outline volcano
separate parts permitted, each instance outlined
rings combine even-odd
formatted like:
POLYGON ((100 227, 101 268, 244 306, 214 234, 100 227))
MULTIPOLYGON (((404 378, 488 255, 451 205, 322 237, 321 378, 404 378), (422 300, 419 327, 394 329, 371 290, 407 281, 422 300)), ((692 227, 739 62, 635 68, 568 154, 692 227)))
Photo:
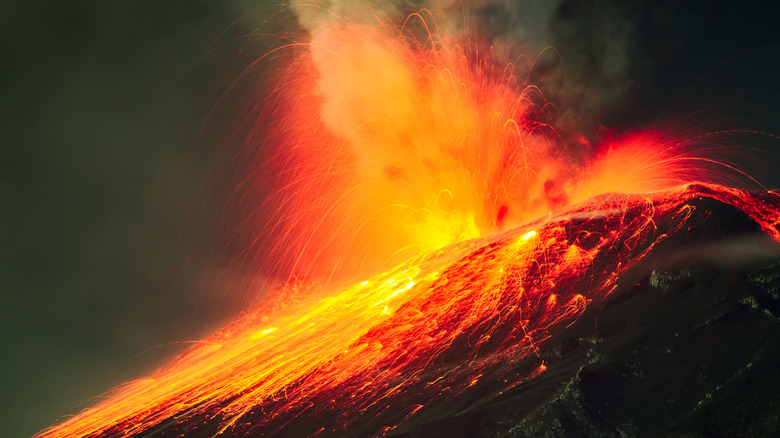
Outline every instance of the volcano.
POLYGON ((780 432, 779 378, 780 254, 780 196, 772 192, 750 192, 713 185, 696 184, 644 195, 606 194, 556 212, 495 236, 462 242, 410 260, 385 273, 338 291, 303 280, 289 280, 276 293, 286 301, 266 303, 202 342, 151 376, 119 388, 102 402, 38 436, 147 436, 162 437, 321 436, 473 437, 504 436, 766 436, 780 432))

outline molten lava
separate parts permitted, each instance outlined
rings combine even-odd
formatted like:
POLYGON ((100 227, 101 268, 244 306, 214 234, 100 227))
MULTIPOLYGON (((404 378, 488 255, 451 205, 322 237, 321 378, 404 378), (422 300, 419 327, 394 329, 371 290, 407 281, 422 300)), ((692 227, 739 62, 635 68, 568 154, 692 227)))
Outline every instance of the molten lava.
POLYGON ((578 150, 564 152, 552 126, 554 108, 543 100, 537 89, 519 80, 513 67, 501 66, 488 54, 440 38, 431 44, 419 43, 393 28, 338 22, 313 29, 309 52, 291 69, 278 99, 284 98, 285 121, 275 129, 286 132, 270 166, 286 166, 277 192, 269 202, 273 222, 255 241, 274 238, 272 245, 257 245, 255 258, 273 260, 293 273, 313 276, 314 281, 291 280, 273 293, 282 301, 285 296, 303 297, 293 304, 269 301, 197 345, 151 376, 121 386, 96 405, 39 435, 43 437, 90 436, 364 436, 383 435, 416 416, 437 418, 485 405, 547 369, 535 350, 558 329, 573 323, 589 304, 598 303, 616 289, 619 278, 670 236, 696 227, 694 200, 707 196, 741 209, 774 238, 779 239, 780 197, 772 193, 759 194, 713 185, 680 186, 704 178, 669 141, 657 135, 641 134, 593 150, 581 143, 578 150), (405 260, 393 268, 342 289, 327 281, 337 271, 351 278, 394 260, 405 260))
MULTIPOLYGON (((691 220, 696 200, 707 196, 742 209, 776 239, 780 236, 780 196, 773 193, 757 194, 716 186, 695 185, 647 195, 605 195, 496 236, 456 244, 410 260, 393 269, 319 301, 270 317, 263 306, 201 343, 150 378, 132 382, 116 390, 106 401, 46 432, 41 436, 131 436, 152 433, 156 436, 269 436, 275 433, 296 436, 371 436, 388 432, 415 415, 441 416, 484 406, 512 388, 545 371, 545 364, 534 351, 558 328, 573 323, 590 302, 600 302, 616 288, 618 279, 670 236, 696 228, 700 223, 691 220)), ((283 288, 316 287, 293 282, 283 288)))

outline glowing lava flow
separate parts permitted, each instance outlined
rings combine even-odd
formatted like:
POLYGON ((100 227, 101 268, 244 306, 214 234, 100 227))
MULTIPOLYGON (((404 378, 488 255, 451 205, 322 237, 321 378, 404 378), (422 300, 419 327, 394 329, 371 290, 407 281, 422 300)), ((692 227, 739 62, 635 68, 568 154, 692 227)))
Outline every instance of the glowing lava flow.
POLYGON ((294 312, 268 319, 261 308, 206 340, 150 378, 133 382, 117 390, 104 402, 40 436, 126 436, 153 433, 157 436, 267 436, 282 432, 287 436, 336 435, 366 436, 385 433, 416 414, 436 416, 461 412, 489 402, 504 392, 546 370, 543 362, 533 353, 557 328, 573 322, 590 301, 600 301, 616 288, 616 280, 669 236, 695 228, 707 214, 696 214, 696 200, 707 196, 741 208, 777 240, 780 215, 780 196, 770 193, 761 195, 715 186, 697 185, 647 195, 607 195, 495 237, 464 242, 409 261, 388 272, 294 312))
POLYGON ((512 72, 457 46, 414 47, 373 28, 339 25, 313 31, 311 55, 319 75, 295 81, 286 124, 294 145, 284 159, 294 163, 280 189, 274 233, 282 237, 272 246, 261 246, 257 256, 277 260, 283 253, 293 268, 311 274, 324 259, 333 262, 320 271, 326 279, 334 264, 358 263, 347 255, 354 246, 360 258, 370 254, 383 260, 420 253, 390 270, 344 290, 293 280, 277 293, 327 297, 277 309, 267 303, 191 349, 151 377, 120 386, 101 403, 42 433, 40 437, 103 436, 307 436, 382 435, 419 414, 434 418, 479 407, 546 370, 535 350, 558 329, 574 321, 591 301, 600 301, 616 288, 617 280, 669 236, 694 227, 695 198, 710 197, 742 209, 777 240, 780 202, 775 194, 758 195, 717 186, 676 186, 688 177, 678 159, 656 138, 635 139, 578 159, 586 162, 577 168, 558 149, 543 116, 549 109, 533 87, 525 87, 512 72), (650 192, 672 186, 676 188, 645 195, 610 194, 584 201, 607 191, 650 192), (523 224, 497 236, 503 225, 523 224), (304 236, 287 246, 289 236, 304 236))

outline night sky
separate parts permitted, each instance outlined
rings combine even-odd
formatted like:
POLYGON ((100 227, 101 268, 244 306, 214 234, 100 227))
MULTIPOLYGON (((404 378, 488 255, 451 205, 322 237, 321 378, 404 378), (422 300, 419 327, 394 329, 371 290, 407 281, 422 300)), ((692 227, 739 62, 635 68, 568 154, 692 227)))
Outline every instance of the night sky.
MULTIPOLYGON (((153 370, 163 358, 216 329, 247 305, 247 298, 231 295, 223 279, 230 276, 230 253, 222 249, 221 237, 232 222, 219 207, 231 184, 224 165, 230 118, 241 116, 229 108, 208 119, 209 112, 242 68, 263 52, 263 40, 238 37, 252 33, 273 8, 264 2, 194 0, 106 2, 15 1, 0 4, 2 58, 0 62, 0 297, 3 354, 0 363, 0 436, 29 436, 65 415, 83 409, 92 398, 124 381, 153 370)), ((534 44, 556 46, 566 67, 566 93, 562 93, 560 111, 572 113, 595 133, 602 127, 680 129, 692 124, 705 130, 750 129, 780 135, 780 31, 776 12, 760 2, 676 1, 561 1, 552 8, 519 7, 508 1, 483 2, 481 26, 493 33, 521 35, 530 21, 540 34, 534 44)), ((770 188, 780 187, 780 142, 767 135, 738 135, 719 138, 721 145, 754 147, 753 158, 730 157, 770 188)), ((277 23, 265 29, 277 32, 289 23, 277 23)))

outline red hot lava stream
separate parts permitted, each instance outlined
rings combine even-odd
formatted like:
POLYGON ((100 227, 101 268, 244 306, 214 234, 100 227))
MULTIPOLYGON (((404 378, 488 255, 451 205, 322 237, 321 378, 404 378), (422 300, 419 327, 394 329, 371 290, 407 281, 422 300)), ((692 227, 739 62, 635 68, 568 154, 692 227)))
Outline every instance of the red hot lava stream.
POLYGON ((488 56, 444 40, 422 45, 393 29, 341 23, 316 30, 301 64, 316 71, 287 82, 285 130, 290 146, 279 155, 293 165, 280 184, 274 229, 280 243, 262 248, 269 259, 280 259, 294 270, 326 278, 342 268, 349 276, 391 260, 405 259, 390 270, 341 289, 293 279, 278 288, 276 294, 312 297, 292 306, 265 303, 181 355, 153 375, 119 387, 93 407, 41 433, 40 437, 101 436, 300 436, 383 435, 414 416, 442 416, 484 405, 512 388, 545 372, 545 364, 534 352, 557 329, 573 323, 590 303, 601 301, 616 288, 617 280, 669 236, 691 227, 696 198, 711 197, 741 209, 777 240, 780 199, 773 193, 757 194, 710 184, 683 185, 706 177, 674 143, 656 136, 637 135, 574 159, 557 147, 553 128, 544 121, 551 109, 537 89, 520 82, 511 68, 500 67, 488 56))

